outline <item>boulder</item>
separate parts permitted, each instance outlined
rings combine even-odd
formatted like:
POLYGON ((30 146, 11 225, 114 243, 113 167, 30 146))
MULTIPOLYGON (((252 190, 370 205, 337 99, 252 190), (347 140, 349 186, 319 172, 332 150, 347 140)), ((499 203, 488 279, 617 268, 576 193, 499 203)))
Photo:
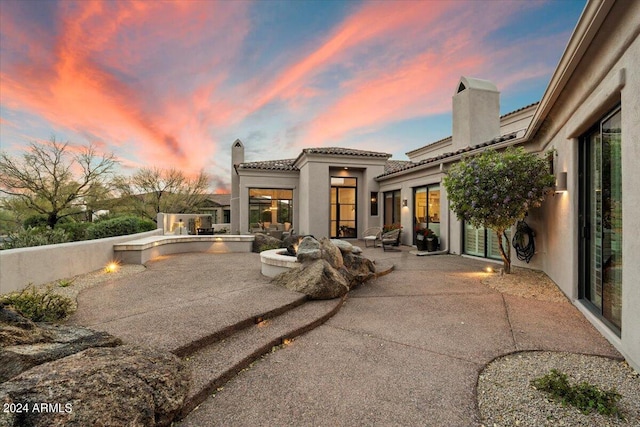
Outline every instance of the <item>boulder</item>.
POLYGON ((266 245, 269 246, 275 246, 282 247, 282 241, 266 234, 259 233, 254 234, 255 238, 253 243, 252 250, 253 252, 258 253, 260 252, 262 247, 266 245))
POLYGON ((343 255, 344 264, 345 268, 340 271, 348 281, 350 289, 359 284, 363 283, 371 278, 375 277, 375 266, 371 260, 362 256, 352 253, 348 253, 343 255))
POLYGON ((352 244, 346 241, 339 239, 331 239, 331 243, 332 243, 337 247, 339 248, 342 253, 348 253, 352 252, 353 248, 352 244))
POLYGON ((38 427, 109 425, 146 426, 169 426, 182 406, 188 390, 188 373, 178 357, 170 353, 128 346, 121 346, 113 348, 92 348, 64 358, 35 367, 0 385, 0 401, 4 404, 19 403, 28 405, 28 411, 18 414, 0 412, 0 426, 22 426, 26 425, 38 427))
POLYGON ((340 269, 343 265, 343 257, 341 251, 330 239, 326 238, 321 238, 321 240, 319 241, 322 254, 322 258, 328 261, 333 268, 340 269))
POLYGON ((320 242, 311 236, 307 236, 302 239, 298 246, 297 253, 297 260, 300 262, 311 261, 319 259, 322 257, 322 253, 321 249, 320 242))
POLYGON ((330 299, 340 297, 346 294, 349 289, 347 279, 334 268, 325 259, 317 259, 303 264, 299 267, 280 274, 273 279, 273 283, 291 290, 303 293, 312 299, 330 299))
POLYGON ((91 347, 111 347, 122 344, 121 340, 105 332, 99 332, 81 327, 57 325, 44 323, 35 323, 22 316, 9 306, 0 307, 0 358, 3 362, 0 366, 0 382, 3 382, 31 368, 40 364, 65 357, 91 347))

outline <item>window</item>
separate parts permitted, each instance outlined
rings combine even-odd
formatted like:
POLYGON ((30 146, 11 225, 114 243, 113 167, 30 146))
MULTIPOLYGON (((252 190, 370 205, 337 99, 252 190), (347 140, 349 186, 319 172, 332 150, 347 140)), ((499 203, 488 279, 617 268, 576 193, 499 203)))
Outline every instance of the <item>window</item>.
POLYGON ((370 197, 371 205, 371 216, 378 216, 378 193, 376 192, 371 192, 371 199, 370 197))
POLYGON ((427 228, 431 229, 437 236, 441 236, 440 229, 440 188, 439 184, 414 188, 414 227, 427 228))
POLYGON ((396 191, 384 192, 384 224, 393 224, 401 222, 401 194, 400 190, 394 190, 396 191))
POLYGON ((619 336, 622 328, 622 270, 623 264, 622 241, 622 181, 621 164, 622 132, 621 111, 619 107, 601 120, 581 138, 579 160, 579 222, 581 231, 580 242, 580 297, 587 302, 587 306, 593 311, 619 336))
MULTIPOLYGON (((464 254, 500 260, 502 259, 499 249, 499 242, 495 231, 491 229, 480 228, 476 228, 465 222, 464 225, 464 254)), ((510 244, 510 230, 507 230, 507 239, 502 238, 503 247, 506 251, 506 245, 510 244)))
POLYGON ((249 188, 249 218, 250 228, 257 228, 260 222, 265 227, 279 224, 292 223, 293 213, 293 190, 289 189, 271 189, 249 188))

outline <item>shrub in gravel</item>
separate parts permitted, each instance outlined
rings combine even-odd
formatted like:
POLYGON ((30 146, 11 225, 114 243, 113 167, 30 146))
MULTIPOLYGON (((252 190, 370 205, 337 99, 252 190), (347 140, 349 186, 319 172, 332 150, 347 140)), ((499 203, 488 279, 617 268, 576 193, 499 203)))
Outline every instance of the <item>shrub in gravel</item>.
POLYGON ((549 393, 554 400, 561 402, 564 405, 570 404, 578 408, 582 413, 587 414, 595 411, 602 415, 615 416, 619 418, 623 418, 618 405, 621 395, 614 390, 616 389, 606 391, 602 390, 595 386, 585 382, 575 385, 569 384, 567 375, 556 370, 552 369, 549 374, 531 381, 531 383, 536 389, 549 393))
POLYGON ((70 298, 60 295, 54 293, 51 287, 42 290, 38 290, 32 285, 22 291, 0 297, 0 304, 5 305, 10 305, 23 316, 35 322, 57 322, 67 317, 72 310, 73 302, 70 298))

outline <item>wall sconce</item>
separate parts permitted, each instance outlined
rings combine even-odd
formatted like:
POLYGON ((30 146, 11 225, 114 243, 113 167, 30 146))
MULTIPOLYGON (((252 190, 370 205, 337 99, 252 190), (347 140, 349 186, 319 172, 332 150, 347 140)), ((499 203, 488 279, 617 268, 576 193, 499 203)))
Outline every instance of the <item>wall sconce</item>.
POLYGON ((402 207, 407 207, 408 205, 408 201, 405 197, 402 201, 402 207))
POLYGON ((565 192, 567 191, 567 172, 559 172, 556 177, 555 191, 556 193, 565 192))

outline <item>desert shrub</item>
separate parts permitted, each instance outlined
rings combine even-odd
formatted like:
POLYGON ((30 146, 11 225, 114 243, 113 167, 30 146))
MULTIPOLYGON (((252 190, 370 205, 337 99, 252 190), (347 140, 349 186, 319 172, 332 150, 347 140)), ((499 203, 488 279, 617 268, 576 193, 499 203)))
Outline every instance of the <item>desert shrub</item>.
POLYGON ((602 415, 615 416, 623 418, 617 403, 622 396, 614 390, 604 391, 595 386, 585 382, 575 385, 569 384, 567 375, 556 370, 552 369, 549 374, 536 379, 531 382, 536 389, 546 392, 555 400, 560 402, 564 405, 568 404, 576 407, 585 414, 595 411, 602 415))
POLYGON ((0 297, 0 304, 9 305, 21 314, 35 322, 54 322, 59 321, 67 317, 71 312, 73 308, 73 302, 70 298, 53 293, 51 286, 43 290, 37 290, 34 286, 30 286, 20 292, 17 292, 0 297))
POLYGON ((30 228, 45 227, 48 225, 47 220, 47 216, 45 215, 34 215, 27 218, 23 221, 23 227, 26 228, 30 228))
POLYGON ((265 251, 268 250, 277 249, 281 248, 281 243, 265 243, 259 247, 259 252, 265 251))
POLYGON ((7 241, 5 241, 3 248, 6 249, 10 249, 45 245, 63 243, 71 241, 70 237, 64 229, 51 229, 47 227, 27 227, 29 228, 22 229, 15 233, 9 234, 7 241))
POLYGON ((134 216, 122 216, 93 223, 87 230, 88 239, 94 239, 133 234, 153 230, 157 228, 155 223, 150 220, 141 218, 134 216))
POLYGON ((60 223, 60 222, 56 225, 55 229, 61 229, 65 231, 69 236, 72 241, 80 241, 88 239, 87 235, 88 229, 92 224, 88 222, 72 222, 60 223))

